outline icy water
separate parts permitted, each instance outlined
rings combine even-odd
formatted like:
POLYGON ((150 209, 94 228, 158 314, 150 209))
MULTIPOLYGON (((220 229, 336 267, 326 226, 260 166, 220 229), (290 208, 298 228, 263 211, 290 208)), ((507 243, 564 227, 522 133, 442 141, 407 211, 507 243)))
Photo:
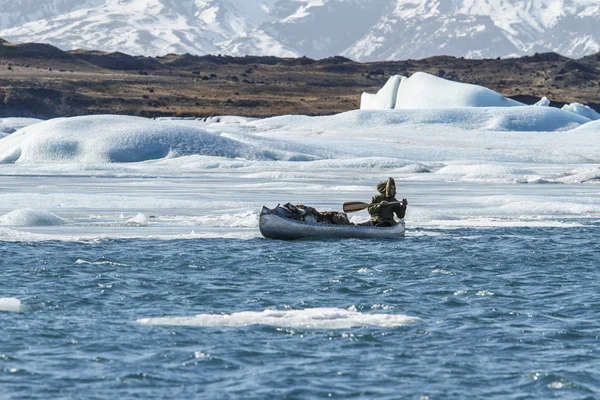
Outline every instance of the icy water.
POLYGON ((2 338, 0 353, 0 397, 5 399, 142 398, 286 398, 469 399, 476 398, 519 399, 532 398, 591 399, 600 397, 600 298, 598 294, 600 250, 599 221, 590 220, 578 227, 507 227, 412 230, 404 240, 338 240, 281 242, 262 239, 116 240, 71 241, 1 242, 0 276, 5 312, 0 311, 2 338), (21 305, 11 308, 11 299, 20 299, 21 305))

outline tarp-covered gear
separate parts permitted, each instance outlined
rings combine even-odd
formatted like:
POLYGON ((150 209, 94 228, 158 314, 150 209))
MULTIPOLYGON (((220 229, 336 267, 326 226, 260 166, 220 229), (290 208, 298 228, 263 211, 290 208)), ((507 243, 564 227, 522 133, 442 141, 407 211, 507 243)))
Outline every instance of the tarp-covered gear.
POLYGON ((394 179, 390 177, 388 180, 381 182, 377 184, 377 189, 380 194, 373 197, 369 206, 368 211, 371 216, 371 220, 375 225, 382 226, 389 226, 395 224, 394 213, 399 219, 403 219, 405 215, 407 206, 398 202, 399 201, 395 198, 396 192, 396 187, 394 179), (393 204, 385 204, 387 203, 395 203, 393 204), (385 202, 384 205, 380 203, 385 202))
POLYGON ((282 206, 277 206, 273 211, 273 213, 282 217, 295 220, 314 224, 318 223, 338 225, 351 225, 346 214, 342 212, 320 212, 312 207, 301 205, 292 205, 291 203, 287 203, 282 206))

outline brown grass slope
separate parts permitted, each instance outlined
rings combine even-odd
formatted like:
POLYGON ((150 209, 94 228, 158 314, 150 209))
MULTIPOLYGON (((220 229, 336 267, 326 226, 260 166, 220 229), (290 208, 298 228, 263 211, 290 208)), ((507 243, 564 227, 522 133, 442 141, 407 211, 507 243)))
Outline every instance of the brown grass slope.
POLYGON ((455 81, 478 84, 529 104, 546 95, 557 107, 565 103, 577 102, 587 104, 600 112, 600 53, 577 60, 570 59, 554 53, 547 53, 514 59, 473 60, 442 56, 418 60, 360 63, 342 57, 314 60, 307 58, 247 57, 178 55, 174 54, 161 57, 132 56, 127 54, 80 50, 65 52, 50 45, 31 43, 14 45, 0 39, 0 116, 30 116, 44 118, 90 114, 123 114, 147 116, 183 116, 240 115, 260 117, 287 114, 322 115, 342 112, 358 108, 361 93, 378 91, 391 75, 399 74, 408 76, 417 71, 424 71, 455 81))

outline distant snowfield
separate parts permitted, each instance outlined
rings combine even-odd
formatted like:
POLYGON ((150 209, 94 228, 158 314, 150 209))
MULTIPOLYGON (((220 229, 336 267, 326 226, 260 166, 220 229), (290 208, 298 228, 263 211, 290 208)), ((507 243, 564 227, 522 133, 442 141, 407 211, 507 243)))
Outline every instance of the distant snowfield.
MULTIPOLYGON (((258 212, 261 206, 288 202, 306 204, 325 210, 339 210, 345 201, 368 201, 375 193, 375 184, 391 175, 397 179, 400 196, 410 200, 407 222, 409 234, 435 234, 436 230, 467 226, 579 226, 589 219, 600 217, 600 165, 599 122, 578 114, 575 106, 564 110, 540 106, 475 107, 372 110, 358 110, 326 117, 286 116, 263 119, 221 117, 204 120, 150 119, 122 116, 89 116, 34 122, 0 140, 0 240, 87 240, 128 237, 169 239, 180 238, 258 238, 258 212)), ((366 212, 350 216, 356 221, 368 218, 366 212)), ((440 96, 449 96, 442 86, 438 86, 440 96)))

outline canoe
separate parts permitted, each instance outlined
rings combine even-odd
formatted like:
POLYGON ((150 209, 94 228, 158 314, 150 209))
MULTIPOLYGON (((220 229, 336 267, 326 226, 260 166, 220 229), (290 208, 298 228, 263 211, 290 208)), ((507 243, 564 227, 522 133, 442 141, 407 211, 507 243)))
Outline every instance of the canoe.
POLYGON ((323 223, 309 223, 295 220, 277 215, 270 209, 263 206, 260 214, 259 223, 259 228, 262 235, 266 238, 284 240, 290 240, 306 238, 377 238, 394 239, 404 237, 405 231, 405 227, 404 220, 400 220, 397 225, 390 227, 358 226, 356 225, 335 225, 323 223))

